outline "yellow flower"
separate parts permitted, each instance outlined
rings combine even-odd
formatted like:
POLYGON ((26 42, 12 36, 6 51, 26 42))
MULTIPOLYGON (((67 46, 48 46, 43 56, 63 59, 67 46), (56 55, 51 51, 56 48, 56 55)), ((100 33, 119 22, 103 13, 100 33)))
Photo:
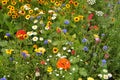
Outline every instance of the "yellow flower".
POLYGON ((16 15, 12 15, 13 20, 14 19, 18 17, 16 15))
POLYGON ((7 4, 7 0, 3 0, 2 3, 2 5, 6 5, 7 4))
POLYGON ((81 15, 77 16, 81 19, 79 20, 83 20, 84 16, 81 15))
POLYGON ((55 2, 55 6, 59 7, 60 6, 62 5, 58 2, 55 2))
POLYGON ((80 20, 80 18, 78 17, 74 17, 74 21, 76 22, 79 22, 80 20))
POLYGON ((98 38, 100 37, 96 34, 94 34, 94 38, 98 38))
POLYGON ((16 2, 14 1, 11 2, 12 5, 16 5, 16 2))
POLYGON ((73 3, 75 7, 79 5, 79 3, 77 2, 75 2, 73 3))
POLYGON ((56 1, 54 0, 50 0, 51 3, 54 3, 56 1))
POLYGON ((30 17, 30 15, 27 15, 25 17, 28 21, 30 17))
POLYGON ((13 50, 14 49, 6 49, 5 52, 6 50, 6 54, 12 54, 13 50))
POLYGON ((44 49, 46 48, 41 47, 40 48, 36 48, 35 51, 35 52, 39 53, 44 54, 46 50, 44 49))
POLYGON ((94 78, 90 77, 88 77, 87 80, 94 80, 94 78))
POLYGON ((24 52, 26 54, 28 54, 28 51, 26 50, 21 51, 24 52))
POLYGON ((19 2, 24 2, 24 0, 19 0, 19 2))
POLYGON ((47 69, 47 73, 48 71, 49 73, 53 71, 52 67, 48 67, 47 69))
POLYGON ((9 16, 13 15, 12 14, 12 12, 10 11, 6 14, 9 16))
POLYGON ((53 48, 53 53, 57 53, 58 52, 58 48, 56 47, 53 48))
POLYGON ((66 4, 66 8, 70 8, 70 4, 66 4))
POLYGON ((35 44, 34 43, 33 48, 37 49, 39 47, 35 44))
POLYGON ((82 78, 78 78, 78 80, 82 80, 82 78))
POLYGON ((29 11, 29 14, 32 14, 33 12, 33 10, 31 8, 29 11))

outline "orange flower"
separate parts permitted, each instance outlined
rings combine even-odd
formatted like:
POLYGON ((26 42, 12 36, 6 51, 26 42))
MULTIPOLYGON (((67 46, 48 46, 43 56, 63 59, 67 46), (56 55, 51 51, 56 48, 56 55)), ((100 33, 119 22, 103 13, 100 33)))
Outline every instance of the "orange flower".
POLYGON ((57 68, 62 68, 66 70, 70 68, 70 61, 68 59, 64 58, 60 58, 57 63, 57 68))
POLYGON ((27 35, 25 30, 18 30, 16 34, 16 37, 20 39, 21 40, 23 40, 27 38, 27 35))

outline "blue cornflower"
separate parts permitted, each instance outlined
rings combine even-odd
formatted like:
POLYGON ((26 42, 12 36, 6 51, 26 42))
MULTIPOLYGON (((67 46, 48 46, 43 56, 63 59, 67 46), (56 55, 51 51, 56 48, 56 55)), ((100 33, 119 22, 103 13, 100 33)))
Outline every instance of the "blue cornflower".
POLYGON ((15 59, 12 57, 10 57, 9 60, 12 61, 15 59))
POLYGON ((105 65, 107 61, 104 59, 102 61, 102 65, 105 65))
POLYGON ((85 46, 83 49, 84 51, 88 51, 88 47, 85 46))
POLYGON ((68 24, 70 23, 69 20, 65 20, 64 23, 65 24, 69 25, 68 24))
POLYGON ((106 34, 102 33, 101 36, 104 37, 105 35, 106 34))
POLYGON ((37 19, 40 19, 41 17, 42 16, 37 16, 37 19))
POLYGON ((0 80, 8 80, 4 77, 2 78, 0 78, 0 80))
POLYGON ((6 33, 6 36, 10 37, 11 36, 10 33, 6 33))
POLYGON ((103 46, 103 49, 104 51, 108 49, 108 47, 107 46, 103 46))
POLYGON ((65 33, 67 32, 67 29, 65 29, 61 30, 65 33))
POLYGON ((85 37, 83 40, 82 38, 82 41, 83 43, 88 41, 87 40, 85 37))
POLYGON ((48 40, 46 40, 45 39, 44 44, 48 44, 48 40))

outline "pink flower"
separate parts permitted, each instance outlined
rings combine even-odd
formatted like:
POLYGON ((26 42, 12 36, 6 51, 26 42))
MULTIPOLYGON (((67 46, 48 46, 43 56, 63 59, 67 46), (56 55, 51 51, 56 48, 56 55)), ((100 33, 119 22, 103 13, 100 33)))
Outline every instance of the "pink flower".
POLYGON ((88 20, 91 20, 93 18, 94 14, 92 12, 90 15, 89 13, 88 20))

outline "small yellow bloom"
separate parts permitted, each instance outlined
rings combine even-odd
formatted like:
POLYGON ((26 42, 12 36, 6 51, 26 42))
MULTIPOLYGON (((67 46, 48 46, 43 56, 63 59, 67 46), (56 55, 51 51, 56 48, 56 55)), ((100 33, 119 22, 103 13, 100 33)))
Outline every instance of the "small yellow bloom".
POLYGON ((70 4, 66 4, 66 8, 70 8, 70 4))
POLYGON ((84 16, 81 15, 77 16, 81 19, 79 20, 83 20, 84 16))
POLYGON ((56 47, 53 48, 53 53, 57 53, 58 52, 58 48, 56 47))
POLYGON ((14 1, 11 2, 12 5, 16 5, 16 2, 14 1))
POLYGON ((21 51, 24 52, 26 54, 28 54, 28 51, 26 50, 21 51))
POLYGON ((62 5, 58 2, 55 2, 55 6, 59 7, 60 6, 62 5))
POLYGON ((78 78, 78 80, 82 80, 82 78, 78 78))
POLYGON ((87 80, 94 80, 94 78, 90 77, 88 77, 87 80))
POLYGON ((41 47, 40 48, 36 48, 35 51, 35 52, 39 53, 44 54, 46 50, 44 49, 46 48, 41 47))
POLYGON ((2 5, 6 5, 7 4, 7 0, 3 0, 2 3, 2 5))
POLYGON ((56 1, 54 0, 50 0, 51 3, 54 3, 56 1))
POLYGON ((80 20, 80 18, 78 17, 74 17, 74 21, 76 22, 79 22, 80 20))
POLYGON ((33 12, 33 10, 31 8, 29 11, 29 14, 32 14, 33 12))
POLYGON ((79 4, 78 2, 77 2, 75 2, 73 3, 76 8, 79 4))
POLYGON ((52 67, 48 67, 47 69, 47 73, 48 71, 49 73, 53 71, 52 67))
POLYGON ((96 34, 94 34, 95 39, 96 38, 98 38, 100 37, 96 34))
POLYGON ((6 50, 6 54, 12 54, 13 50, 14 49, 6 49, 5 52, 6 50))
POLYGON ((39 47, 35 44, 34 43, 33 48, 37 49, 39 47))
POLYGON ((30 15, 26 15, 25 17, 28 21, 30 19, 30 15))

